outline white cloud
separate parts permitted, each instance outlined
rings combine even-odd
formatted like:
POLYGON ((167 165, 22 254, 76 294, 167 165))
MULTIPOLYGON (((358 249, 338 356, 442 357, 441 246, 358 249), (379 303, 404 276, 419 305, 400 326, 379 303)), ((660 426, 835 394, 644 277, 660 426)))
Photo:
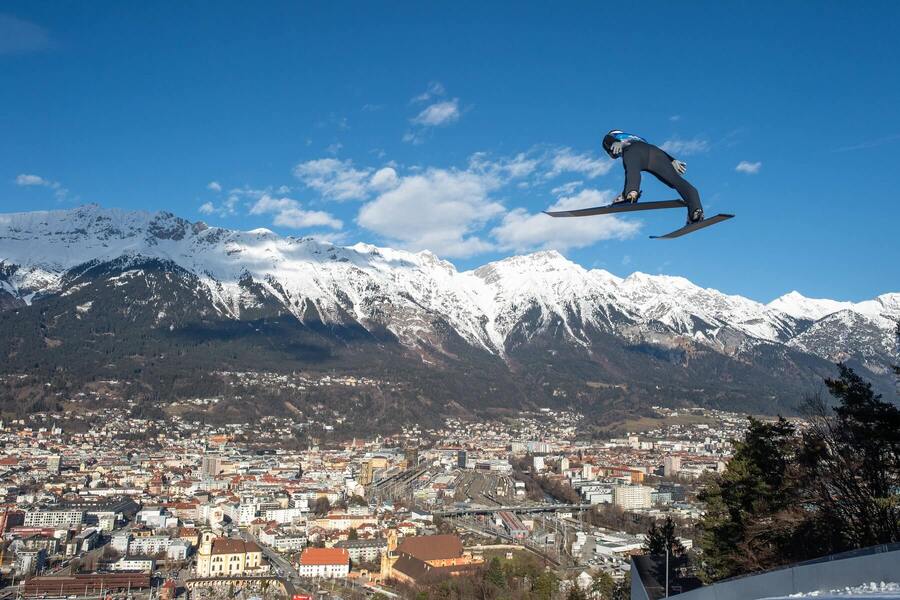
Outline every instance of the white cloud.
POLYGON ((853 151, 872 148, 895 142, 900 140, 900 133, 891 135, 875 139, 865 140, 859 143, 834 149, 833 152, 840 152, 853 151))
POLYGON ((275 225, 293 228, 305 228, 323 226, 335 229, 341 229, 343 225, 342 221, 323 211, 308 211, 297 208, 288 208, 277 213, 273 222, 275 225))
POLYGON ((748 174, 756 174, 760 171, 762 164, 761 162, 756 162, 740 161, 734 169, 738 172, 748 174))
POLYGON ((709 143, 706 139, 699 138, 687 139, 673 138, 663 143, 660 148, 669 153, 674 155, 685 156, 703 153, 709 150, 709 143))
POLYGON ((494 245, 475 234, 489 220, 503 212, 504 207, 490 198, 490 192, 500 185, 495 177, 473 172, 430 168, 425 171, 400 178, 396 187, 379 195, 360 209, 357 219, 358 224, 382 236, 391 242, 413 250, 430 250, 440 255, 450 257, 466 257, 490 250, 494 245))
POLYGON ((425 130, 419 130, 417 131, 409 131, 405 133, 402 138, 402 141, 415 145, 418 145, 423 143, 425 139, 425 130))
MULTIPOLYGON (((638 222, 626 221, 612 215, 573 219, 553 218, 541 213, 533 214, 522 208, 516 208, 506 214, 499 225, 492 229, 491 234, 500 249, 516 251, 528 251, 536 249, 555 249, 560 251, 589 246, 599 241, 610 239, 623 239, 633 236, 641 226, 638 222)), ((568 210, 608 204, 613 195, 612 191, 600 191, 592 189, 586 189, 573 196, 561 198, 550 210, 568 210)))
POLYGON ((16 184, 20 186, 49 186, 50 182, 37 175, 29 174, 19 174, 16 179, 16 184))
POLYGON ((677 122, 681 120, 682 116, 677 114, 675 115, 671 115, 668 119, 672 122, 677 122))
POLYGON ((254 203, 249 210, 249 214, 256 215, 271 213, 276 213, 293 208, 297 208, 299 205, 298 201, 288 198, 275 198, 265 194, 254 203))
POLYGON ((614 164, 612 160, 604 158, 595 158, 588 154, 577 154, 570 148, 566 147, 555 150, 549 158, 550 169, 546 174, 546 178, 552 178, 567 172, 574 172, 579 173, 589 178, 594 178, 609 172, 614 164))
POLYGON ((502 157, 497 159, 491 159, 487 153, 479 152, 472 155, 469 160, 469 170, 494 177, 504 182, 515 179, 526 177, 534 172, 540 164, 540 159, 530 157, 525 153, 520 153, 511 158, 502 157))
POLYGON ((31 174, 19 174, 15 180, 16 185, 24 187, 45 187, 53 190, 56 198, 60 200, 65 199, 68 194, 68 189, 64 188, 59 182, 51 181, 37 175, 31 174))
POLYGON ((340 201, 364 199, 368 194, 368 179, 371 173, 371 169, 355 169, 351 160, 340 160, 332 158, 326 158, 309 161, 296 165, 293 171, 294 175, 308 187, 321 193, 324 197, 340 201))
MULTIPOLYGON (((414 117, 410 121, 412 128, 403 135, 402 141, 416 145, 424 142, 432 128, 446 126, 459 120, 461 116, 458 98, 435 101, 423 109, 414 117)), ((412 99, 411 103, 425 102, 436 100, 438 96, 443 96, 446 92, 441 84, 435 82, 430 84, 428 90, 412 99)))
POLYGON ((457 98, 454 99, 435 103, 422 110, 411 122, 416 125, 427 127, 443 126, 454 122, 458 120, 460 116, 460 112, 457 98))
POLYGON ((370 186, 377 191, 384 191, 392 189, 398 185, 399 181, 395 168, 389 167, 385 167, 375 172, 372 176, 370 182, 370 186))
POLYGON ((217 204, 211 201, 204 202, 198 209, 201 214, 208 215, 215 214, 221 217, 234 216, 237 212, 237 207, 239 200, 239 196, 243 195, 245 196, 250 195, 250 191, 244 190, 232 190, 227 197, 221 204, 217 204))
POLYGON ((430 100, 435 97, 444 95, 445 91, 444 86, 439 82, 430 82, 425 92, 416 96, 411 99, 411 103, 425 102, 430 100))
POLYGON ((572 195, 574 191, 580 187, 584 183, 580 180, 576 181, 572 181, 553 188, 550 193, 555 196, 563 196, 572 195))
POLYGON ((342 221, 323 211, 310 211, 304 210, 299 202, 287 197, 277 198, 264 193, 250 208, 249 213, 253 215, 274 214, 273 224, 296 229, 323 226, 335 229, 341 229, 343 225, 342 221))
POLYGON ((220 183, 216 181, 212 181, 207 184, 207 189, 208 189, 215 192, 220 192, 222 191, 222 187, 220 183))

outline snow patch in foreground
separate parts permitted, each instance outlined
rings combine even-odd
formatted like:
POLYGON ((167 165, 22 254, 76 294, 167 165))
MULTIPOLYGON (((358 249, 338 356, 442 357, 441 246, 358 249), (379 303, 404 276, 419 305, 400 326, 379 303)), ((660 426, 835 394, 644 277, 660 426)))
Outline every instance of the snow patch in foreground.
POLYGON ((779 600, 791 598, 816 598, 822 600, 846 600, 850 598, 863 598, 867 600, 896 599, 900 598, 900 584, 892 582, 871 582, 829 591, 812 591, 793 594, 786 596, 769 598, 765 600, 779 600))

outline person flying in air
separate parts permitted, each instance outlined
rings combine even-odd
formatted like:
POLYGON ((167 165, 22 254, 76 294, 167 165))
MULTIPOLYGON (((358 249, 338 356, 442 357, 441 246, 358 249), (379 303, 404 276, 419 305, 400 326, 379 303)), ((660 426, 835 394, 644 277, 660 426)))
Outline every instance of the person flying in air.
POLYGON ((695 223, 703 220, 703 210, 698 190, 682 177, 688 167, 685 163, 674 158, 661 149, 638 136, 626 133, 620 130, 612 130, 605 135, 602 144, 604 149, 612 159, 621 157, 625 171, 625 183, 623 192, 614 200, 613 204, 630 203, 637 202, 641 194, 640 187, 642 171, 649 172, 666 185, 676 190, 687 205, 688 215, 687 224, 695 223))

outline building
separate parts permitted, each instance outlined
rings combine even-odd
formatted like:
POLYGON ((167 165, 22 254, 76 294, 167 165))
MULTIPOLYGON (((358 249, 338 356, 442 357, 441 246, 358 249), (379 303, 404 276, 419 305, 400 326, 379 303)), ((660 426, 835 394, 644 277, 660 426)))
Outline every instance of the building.
POLYGON ((407 468, 417 468, 419 459, 418 456, 418 447, 407 447, 404 451, 404 456, 407 468))
POLYGON ((14 540, 10 543, 10 548, 16 551, 21 549, 28 550, 45 550, 48 556, 56 554, 59 550, 61 541, 52 535, 36 534, 14 540))
POLYGON ((370 563, 378 561, 387 548, 387 540, 383 539, 366 539, 364 540, 343 540, 336 543, 334 547, 346 549, 351 559, 354 563, 366 562, 370 563))
POLYGON ((97 527, 103 531, 111 531, 115 529, 118 523, 133 518, 139 509, 138 504, 128 496, 120 496, 100 500, 80 501, 67 501, 60 503, 58 509, 75 510, 80 510, 85 512, 84 522, 97 527))
POLYGON ((457 453, 457 467, 464 470, 467 466, 467 452, 464 450, 459 450, 457 453))
POLYGON ((331 531, 342 531, 352 529, 358 529, 366 525, 377 525, 377 518, 371 514, 352 514, 341 512, 336 513, 331 513, 321 518, 315 520, 315 525, 324 529, 331 531))
POLYGON ((222 470, 222 455, 206 454, 201 460, 201 474, 208 478, 215 478, 222 470))
POLYGON ((613 494, 612 487, 604 484, 587 484, 579 487, 579 491, 585 501, 591 504, 612 503, 613 501, 613 494))
POLYGON ((166 556, 168 560, 181 561, 186 560, 190 552, 191 546, 190 542, 179 539, 173 539, 166 550, 166 556))
POLYGON ((26 576, 41 571, 45 566, 47 559, 47 552, 44 548, 31 550, 22 548, 16 552, 15 561, 15 571, 21 576, 26 576))
POLYGON ((101 593, 124 593, 150 589, 150 576, 142 573, 105 573, 100 574, 54 575, 31 578, 24 583, 22 590, 23 596, 28 598, 43 597, 61 597, 78 596, 83 597, 85 593, 97 596, 101 593))
POLYGON ((465 552, 460 538, 456 535, 440 535, 407 537, 397 546, 396 535, 392 532, 388 539, 388 551, 383 555, 381 569, 381 579, 395 579, 405 583, 413 583, 426 581, 430 579, 457 575, 470 572, 483 564, 483 560, 476 558, 465 552))
POLYGON ((124 556, 111 565, 111 571, 121 572, 125 571, 129 572, 152 573, 155 566, 155 560, 147 556, 124 556))
POLYGON ((50 455, 47 459, 47 464, 46 468, 48 473, 56 475, 60 473, 61 469, 61 455, 50 455))
POLYGON ((262 549, 254 543, 238 539, 219 537, 209 531, 205 531, 201 536, 200 548, 197 557, 196 573, 200 577, 244 576, 262 574, 266 572, 268 568, 262 561, 262 549))
POLYGON ((95 528, 87 528, 72 537, 66 544, 66 555, 71 556, 84 552, 87 552, 99 546, 101 542, 101 538, 99 530, 95 528))
POLYGON ((613 487, 612 494, 613 504, 627 510, 650 508, 652 505, 651 493, 653 489, 649 486, 635 485, 617 485, 613 487))
POLYGON ((30 510, 25 513, 24 526, 29 527, 68 527, 84 523, 86 514, 85 511, 76 509, 71 510, 65 509, 40 509, 36 510, 30 510))
POLYGON ((259 541, 273 548, 279 552, 293 552, 301 550, 306 544, 307 540, 305 529, 264 529, 259 534, 259 541))
POLYGON ((348 551, 342 548, 306 548, 301 555, 298 567, 299 574, 303 577, 324 578, 343 578, 349 575, 350 558, 348 551))
POLYGON ((302 508, 271 508, 262 511, 262 518, 266 521, 274 521, 280 524, 289 524, 304 518, 309 511, 302 508))
POLYGON ((679 456, 670 455, 664 458, 663 467, 663 475, 666 477, 673 477, 677 476, 681 469, 681 457, 679 456))
POLYGON ((374 472, 375 468, 373 462, 370 460, 362 461, 359 476, 359 483, 364 486, 369 485, 374 481, 374 472))
POLYGON ((498 526, 502 526, 508 531, 510 536, 516 539, 522 539, 528 536, 528 530, 519 518, 513 513, 506 511, 503 511, 496 513, 495 521, 498 526))
POLYGON ((144 537, 136 537, 129 542, 128 547, 128 553, 134 555, 153 555, 167 551, 172 542, 170 537, 162 535, 153 535, 144 537))
POLYGON ((110 544, 112 548, 121 554, 127 554, 132 537, 131 532, 125 531, 121 532, 118 532, 112 535, 110 544))

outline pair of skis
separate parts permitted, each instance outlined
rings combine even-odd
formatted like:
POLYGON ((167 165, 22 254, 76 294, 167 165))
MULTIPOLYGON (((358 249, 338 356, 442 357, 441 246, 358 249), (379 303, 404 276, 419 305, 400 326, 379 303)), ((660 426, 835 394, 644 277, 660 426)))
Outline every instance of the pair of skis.
MULTIPOLYGON (((580 217, 641 211, 674 208, 686 208, 686 203, 680 200, 669 200, 665 201, 628 203, 564 211, 543 211, 551 217, 580 217)), ((650 236, 651 239, 673 239, 713 225, 734 217, 732 214, 719 214, 712 217, 690 224, 667 234, 659 236, 650 236)))

